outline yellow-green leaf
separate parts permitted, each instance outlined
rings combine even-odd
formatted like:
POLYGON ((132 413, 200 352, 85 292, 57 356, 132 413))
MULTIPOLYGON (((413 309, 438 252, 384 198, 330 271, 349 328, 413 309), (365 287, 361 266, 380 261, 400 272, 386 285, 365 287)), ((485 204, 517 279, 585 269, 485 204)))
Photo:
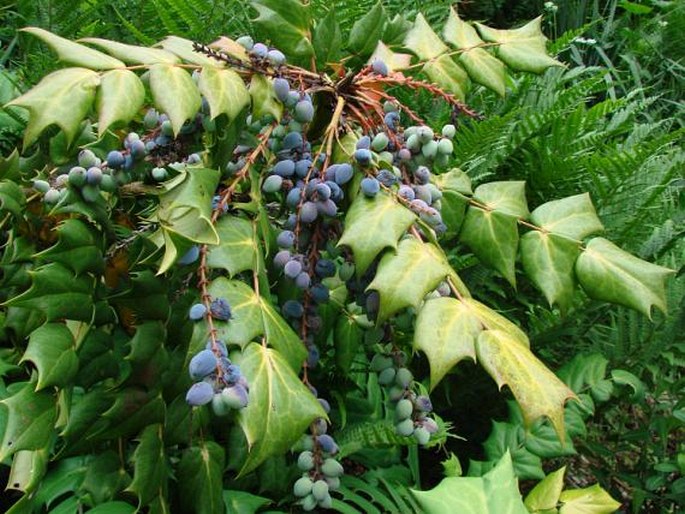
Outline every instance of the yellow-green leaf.
POLYGON ((56 124, 65 132, 67 144, 71 143, 80 130, 81 121, 86 117, 91 108, 95 98, 96 88, 100 82, 99 74, 86 68, 65 68, 54 72, 46 76, 33 88, 8 104, 26 108, 29 112, 29 121, 24 134, 24 147, 26 148, 35 141, 42 131, 52 124, 56 124))
POLYGON ((145 97, 145 90, 143 84, 136 74, 129 70, 123 69, 109 71, 102 75, 100 87, 97 96, 97 107, 99 114, 98 132, 101 137, 111 125, 117 122, 127 123, 134 118, 144 101, 145 97))
POLYGON ((443 38, 457 49, 465 50, 459 54, 459 60, 470 76, 474 81, 496 92, 503 97, 505 93, 505 70, 503 64, 486 50, 480 47, 484 43, 473 26, 461 20, 455 9, 451 7, 449 16, 443 31, 443 38))
POLYGON ((407 54, 394 52, 386 45, 381 41, 379 41, 373 53, 367 62, 368 64, 372 64, 377 59, 383 61, 387 66, 390 71, 405 69, 410 66, 411 60, 411 55, 407 54))
POLYGON ((489 330, 499 330, 505 332, 515 341, 525 348, 529 348, 530 344, 527 336, 519 327, 509 320, 489 307, 471 298, 465 298, 463 301, 477 318, 484 329, 489 330))
POLYGON ((410 50, 422 60, 431 60, 448 51, 448 47, 440 40, 439 36, 435 33, 421 13, 416 16, 414 24, 411 30, 406 34, 403 46, 410 50))
POLYGON ((604 238, 593 238, 588 244, 577 260, 575 269, 579 282, 587 294, 593 298, 626 306, 642 312, 651 319, 651 310, 652 304, 666 313, 665 281, 674 271, 667 268, 652 264, 636 257, 623 250, 604 238))
POLYGON ((207 258, 207 265, 212 268, 222 268, 227 270, 230 276, 249 269, 255 269, 259 258, 261 258, 254 233, 254 223, 240 217, 224 215, 216 224, 216 229, 220 240, 217 246, 210 246, 207 258))
POLYGON ((519 28, 511 30, 502 30, 494 29, 478 23, 476 25, 481 36, 485 41, 498 43, 497 52, 498 57, 514 70, 525 71, 536 73, 540 73, 550 66, 563 66, 563 64, 548 55, 545 44, 547 40, 541 30, 541 16, 519 28))
POLYGON ((559 510, 559 514, 610 514, 615 512, 621 507, 621 503, 615 500, 603 489, 597 483, 596 485, 587 488, 566 490, 562 492, 559 499, 562 504, 559 510))
POLYGON ((77 66, 97 70, 120 68, 126 65, 122 62, 115 58, 88 47, 66 39, 61 37, 46 30, 36 27, 25 27, 22 31, 27 32, 37 37, 50 46, 58 54, 58 58, 62 61, 77 66))
POLYGON ((150 67, 150 86, 155 104, 160 110, 168 115, 172 123, 174 133, 178 134, 184 122, 194 117, 201 107, 201 97, 197 87, 187 70, 168 64, 156 64, 150 67))
POLYGON ((258 119, 266 115, 272 115, 276 120, 280 120, 283 113, 283 105, 276 97, 271 81, 261 74, 254 74, 250 84, 249 91, 252 101, 252 114, 253 118, 258 119))
POLYGON ((22 450, 17 452, 13 457, 12 464, 7 482, 7 489, 13 489, 27 493, 31 493, 37 488, 46 472, 50 457, 48 448, 43 448, 36 450, 22 450))
POLYGON ((517 217, 527 217, 529 213, 525 193, 525 181, 497 181, 479 185, 474 192, 474 199, 483 204, 489 209, 494 210, 517 217))
POLYGON ((560 440, 564 441, 564 405, 568 399, 575 398, 575 394, 550 370, 526 348, 522 347, 510 334, 499 330, 485 330, 478 336, 476 347, 478 360, 500 387, 508 386, 522 409, 525 424, 529 427, 542 416, 549 418, 560 440))
POLYGON ((198 65, 199 66, 218 66, 220 67, 224 65, 222 62, 211 58, 201 53, 194 51, 192 41, 176 36, 168 36, 157 45, 163 49, 179 57, 185 62, 198 65))
POLYGON ((226 114, 230 120, 235 119, 242 110, 250 104, 250 94, 242 79, 235 71, 227 69, 223 69, 215 67, 204 67, 201 72, 198 84, 200 92, 206 99, 210 108, 210 116, 212 120, 221 114, 226 114))
POLYGON ((136 64, 144 64, 149 65, 161 63, 173 64, 179 61, 178 57, 171 53, 161 49, 131 45, 105 39, 92 37, 80 39, 81 41, 92 44, 104 49, 113 56, 127 63, 136 64))
POLYGON ((252 343, 246 347, 243 353, 237 361, 250 385, 249 401, 248 406, 238 412, 238 421, 245 435, 249 448, 248 456, 240 472, 241 476, 257 468, 268 456, 281 454, 288 450, 299 438, 312 421, 317 418, 326 418, 326 414, 318 401, 295 373, 284 357, 279 352, 256 343, 252 343))
POLYGON ((423 67, 422 71, 426 74, 430 81, 448 92, 453 94, 459 99, 463 101, 469 88, 470 84, 469 76, 459 64, 448 54, 444 54, 434 59, 428 61, 423 67))
POLYGON ((564 476, 566 468, 565 466, 551 473, 550 473, 532 489, 525 499, 524 503, 530 512, 534 514, 556 509, 564 483, 564 476))
POLYGON ((580 241, 589 235, 605 230, 597 215, 588 192, 569 197, 544 203, 535 209, 531 214, 530 218, 532 222, 546 231, 572 238, 580 241))

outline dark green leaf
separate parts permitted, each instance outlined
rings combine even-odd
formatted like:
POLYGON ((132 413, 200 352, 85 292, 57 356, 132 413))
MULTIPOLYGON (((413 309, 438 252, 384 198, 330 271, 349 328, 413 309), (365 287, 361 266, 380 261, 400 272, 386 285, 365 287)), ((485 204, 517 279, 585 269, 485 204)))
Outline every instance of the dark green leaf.
POLYGON ((273 502, 268 498, 254 495, 244 491, 234 490, 223 490, 223 497, 226 507, 226 514, 254 514, 264 507, 273 502))
POLYGON ((27 349, 22 358, 21 362, 30 361, 35 365, 38 371, 38 380, 36 386, 37 391, 50 386, 63 387, 71 383, 78 369, 79 362, 75 350, 75 342, 71 332, 64 324, 54 323, 48 323, 32 332, 27 349))
POLYGON ((358 20, 354 24, 349 35, 348 46, 350 50, 361 57, 365 57, 371 54, 376 47, 383 34, 387 17, 381 1, 378 1, 371 10, 358 20))
POLYGON ((181 512, 203 514, 225 514, 222 479, 225 460, 224 450, 216 443, 212 441, 207 441, 198 446, 194 446, 185 450, 178 466, 177 475, 181 512))
POLYGON ((169 473, 165 455, 161 424, 151 424, 144 429, 140 436, 140 441, 133 455, 134 471, 133 480, 126 490, 135 493, 139 500, 141 505, 147 505, 157 496, 165 494, 167 478, 169 473))
POLYGON ((515 475, 521 479, 540 479, 544 478, 544 472, 542 466, 542 462, 539 456, 533 453, 525 447, 525 433, 520 425, 503 422, 493 421, 491 433, 483 445, 488 460, 493 461, 500 460, 505 454, 509 453, 511 457, 515 475))
POLYGON ((15 182, 9 181, 2 181, 0 184, 0 212, 7 211, 16 216, 22 215, 24 211, 24 207, 26 203, 26 199, 22 190, 15 182))
POLYGON ((250 5, 258 11, 259 15, 253 22, 267 33, 274 45, 291 58, 301 62, 313 55, 313 50, 310 40, 309 30, 310 22, 309 5, 296 0, 252 0, 250 5))
POLYGON ((71 269, 78 275, 87 271, 99 274, 104 270, 104 258, 101 250, 102 244, 102 237, 94 228, 85 222, 78 219, 67 219, 57 227, 58 243, 34 256, 40 262, 54 262, 59 263, 71 269))
POLYGON ((342 35, 340 27, 336 19, 334 9, 330 9, 324 18, 319 21, 315 27, 313 33, 313 45, 315 52, 317 61, 323 65, 327 63, 333 63, 337 61, 340 54, 342 43, 342 35))
POLYGON ((124 502, 118 501, 112 501, 97 505, 97 506, 92 509, 88 510, 89 513, 96 514, 133 514, 137 510, 134 506, 124 502))
POLYGON ((357 354, 364 333, 353 316, 340 315, 337 320, 334 333, 335 353, 336 363, 344 373, 349 373, 353 360, 357 354))

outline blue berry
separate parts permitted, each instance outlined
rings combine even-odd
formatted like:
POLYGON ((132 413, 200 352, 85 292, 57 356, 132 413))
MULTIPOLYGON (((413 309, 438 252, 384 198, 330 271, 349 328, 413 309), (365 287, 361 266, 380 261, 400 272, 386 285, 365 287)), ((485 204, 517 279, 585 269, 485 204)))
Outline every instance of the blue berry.
POLYGON ((389 71, 387 65, 382 60, 378 59, 374 59, 373 63, 372 64, 372 68, 375 73, 382 76, 387 76, 389 71))
POLYGON ((372 159, 372 152, 368 149, 362 148, 354 151, 354 157, 357 162, 362 166, 366 166, 370 164, 372 159))
POLYGON ((199 246, 193 246, 179 259, 178 263, 182 265, 186 265, 194 263, 199 257, 199 246))
POLYGON ((230 306, 227 301, 223 298, 217 298, 212 301, 210 305, 210 310, 212 317, 218 320, 227 321, 232 317, 232 314, 230 306))
POLYGON ((374 178, 370 177, 365 177, 361 182, 361 189, 363 194, 368 197, 375 197, 378 192, 379 192, 380 188, 380 184, 378 180, 374 178))
POLYGON ((210 350, 205 349, 194 356, 189 363, 189 375, 195 380, 199 380, 205 377, 215 371, 217 366, 217 360, 215 354, 210 350))
POLYGON ((199 382, 191 386, 187 393, 186 398, 187 403, 193 406, 199 406, 204 405, 210 402, 214 395, 214 391, 211 385, 206 382, 199 382))
POLYGON ((120 151, 114 150, 108 153, 106 159, 108 167, 113 168, 120 168, 125 163, 125 157, 120 151))
POLYGON ((189 313, 189 318, 194 321, 202 320, 207 311, 205 305, 201 303, 198 303, 191 306, 189 313))

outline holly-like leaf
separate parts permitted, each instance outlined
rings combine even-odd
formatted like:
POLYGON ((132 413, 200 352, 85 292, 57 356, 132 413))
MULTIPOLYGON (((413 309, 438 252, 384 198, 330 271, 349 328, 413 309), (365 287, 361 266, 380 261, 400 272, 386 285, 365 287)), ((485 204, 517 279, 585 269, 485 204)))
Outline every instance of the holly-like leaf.
POLYGON ((223 490, 223 496, 226 507, 226 514, 252 514, 257 512, 263 507, 272 503, 270 499, 252 494, 245 491, 237 490, 223 490))
POLYGON ((505 93, 505 72, 504 65, 486 50, 480 47, 484 43, 473 26, 461 20, 455 9, 451 7, 449 16, 443 31, 445 41, 457 48, 464 50, 459 56, 459 60, 474 81, 496 92, 502 97, 505 93))
POLYGON ((525 218, 529 213, 525 193, 525 181, 499 181, 497 182, 491 182, 479 185, 474 192, 474 199, 483 204, 489 209, 493 210, 513 216, 525 218))
POLYGON ((73 270, 77 275, 89 271, 97 274, 101 273, 104 267, 104 258, 101 250, 102 240, 101 235, 93 228, 85 222, 74 218, 65 220, 57 227, 58 239, 57 243, 34 256, 39 262, 54 262, 59 263, 73 270))
POLYGON ((340 27, 335 16, 335 10, 331 8, 323 19, 319 20, 314 28, 312 41, 316 57, 317 62, 323 64, 336 62, 339 58, 342 45, 342 35, 340 27))
POLYGON ((357 354, 360 344, 364 337, 364 333, 354 316, 340 315, 337 320, 334 331, 335 353, 336 363, 345 374, 349 372, 353 361, 357 354))
POLYGON ((538 288, 542 291, 550 305, 558 305, 562 313, 566 312, 571 305, 575 286, 574 265, 580 253, 580 247, 578 242, 546 232, 533 230, 521 236, 521 258, 524 270, 538 288))
POLYGON ((426 74, 430 81, 448 92, 453 94, 460 100, 464 100, 470 86, 469 76, 459 64, 448 54, 445 54, 427 62, 423 67, 422 71, 426 74))
POLYGON ((420 12, 416 17, 413 28, 405 35, 404 46, 422 60, 432 60, 445 53, 449 50, 439 37, 433 30, 420 12))
POLYGON ((313 48, 311 44, 309 32, 310 22, 310 8, 308 4, 304 4, 298 0, 253 0, 249 3, 260 15, 252 22, 265 32, 277 47, 290 57, 301 61, 313 55, 313 48))
POLYGON ((495 467, 482 477, 446 477, 435 488, 426 491, 410 490, 423 509, 432 514, 503 514, 529 514, 519 494, 517 479, 513 469, 511 457, 507 452, 500 460, 495 467))
POLYGON ((223 66, 222 62, 209 57, 201 53, 194 51, 192 41, 176 36, 168 36, 158 44, 159 46, 165 50, 179 57, 184 61, 188 63, 195 64, 199 66, 223 66))
POLYGON ((621 507, 621 503, 615 500, 603 489, 597 483, 596 485, 587 488, 566 490, 561 493, 559 499, 562 505, 559 510, 559 514, 610 514, 615 512, 621 507))
POLYGON ((101 418, 109 423, 97 434, 107 439, 112 439, 120 437, 130 437, 140 432, 143 427, 153 423, 162 423, 165 415, 166 404, 159 393, 148 392, 132 387, 130 387, 119 391, 112 406, 102 414, 101 418))
POLYGON ((151 424, 146 427, 141 434, 139 443, 133 455, 134 471, 133 480, 126 490, 134 493, 139 499, 140 505, 147 505, 157 496, 165 494, 168 471, 164 449, 163 428, 161 424, 151 424))
POLYGON ((102 75, 100 87, 97 96, 97 107, 99 114, 98 133, 101 137, 109 127, 117 122, 128 123, 133 119, 144 102, 145 96, 145 90, 143 84, 136 74, 129 70, 122 69, 120 70, 112 70, 102 75))
POLYGON ((476 345, 478 361, 497 383, 499 387, 508 386, 522 409, 525 424, 530 427, 534 421, 543 416, 549 418, 560 439, 564 440, 564 405, 568 399, 575 398, 575 394, 526 348, 507 333, 499 330, 486 330, 479 334, 476 345))
POLYGON ((574 239, 581 240, 590 235, 605 230, 597 215, 589 195, 586 193, 544 203, 535 209, 531 214, 530 218, 533 223, 546 231, 574 239))
POLYGON ((238 421, 246 437, 249 448, 248 456, 239 474, 246 474, 253 470, 271 455, 281 454, 291 447, 313 420, 317 418, 326 418, 326 414, 318 401, 294 372, 284 356, 272 349, 254 343, 247 346, 239 360, 239 364, 250 385, 249 401, 248 406, 238 412, 238 421))
POLYGON ((461 194, 470 196, 473 194, 472 190, 470 177, 460 169, 456 168, 452 168, 448 172, 437 175, 433 177, 435 185, 442 191, 453 191, 461 194))
POLYGON ((7 482, 7 489, 12 489, 28 493, 33 492, 39 485, 46 472, 49 459, 49 452, 47 448, 42 448, 38 450, 21 450, 14 454, 12 464, 7 482))
POLYGON ((544 478, 544 472, 541 458, 527 449, 524 443, 526 438, 525 432, 520 424, 493 421, 491 431, 483 446, 488 461, 493 461, 498 460, 508 453, 510 454, 516 476, 521 479, 540 479, 544 478))
POLYGON ((155 104, 160 110, 168 115, 173 127, 174 134, 178 135, 185 121, 193 118, 201 107, 201 97, 198 89, 187 70, 170 64, 155 64, 150 67, 150 87, 155 104))
POLYGON ((666 313, 665 281, 674 271, 645 261, 626 252, 604 238, 594 238, 588 244, 577 260, 575 269, 579 282, 587 294, 593 298, 626 306, 642 312, 651 319, 651 310, 652 304, 666 313))
POLYGON ((225 507, 222 493, 224 484, 222 480, 225 460, 225 454, 223 448, 213 441, 203 441, 200 446, 193 446, 185 451, 178 466, 177 475, 180 503, 183 512, 202 514, 225 514, 225 507))
POLYGON ((367 64, 372 64, 377 59, 383 61, 390 71, 401 70, 409 67, 411 63, 411 54, 398 53, 394 52, 381 41, 379 41, 373 53, 369 59, 367 64))
POLYGON ((377 323, 381 323, 393 314, 404 308, 411 306, 417 308, 427 294, 438 286, 440 282, 453 273, 443 252, 430 243, 424 243, 413 237, 408 237, 399 242, 396 254, 392 252, 388 252, 381 258, 376 275, 366 290, 377 290, 380 295, 380 305, 377 323))
POLYGON ((378 1, 371 10, 355 22, 349 35, 348 46, 350 50, 361 57, 365 57, 371 54, 382 37, 387 18, 382 2, 378 1))
POLYGON ((70 383, 77 372, 79 363, 75 350, 75 341, 69 329, 64 324, 56 323, 48 323, 33 331, 30 336, 28 346, 20 362, 30 361, 35 365, 38 371, 38 379, 36 385, 37 391, 50 386, 64 387, 70 383))
POLYGON ((121 501, 111 501, 109 502, 102 503, 91 509, 89 509, 88 512, 94 514, 133 514, 137 511, 136 507, 128 503, 121 501))
POLYGON ((14 105, 26 108, 29 112, 29 121, 24 134, 24 148, 28 147, 35 141, 42 131, 52 124, 56 124, 65 132, 67 144, 71 143, 80 130, 81 121, 85 118, 90 110, 95 98, 96 88, 101 81, 97 72, 83 68, 65 68, 54 72, 46 76, 33 88, 21 96, 11 101, 8 105, 14 105))
POLYGON ((541 29, 541 16, 519 28, 511 30, 500 30, 491 28, 479 23, 475 24, 481 36, 486 42, 498 43, 496 52, 498 57, 514 70, 541 73, 550 66, 563 66, 563 64, 548 55, 545 44, 547 40, 541 29))
POLYGON ((499 330, 505 332, 518 343, 527 349, 530 345, 527 335, 516 325, 512 322, 489 307, 471 298, 464 298, 462 301, 467 305, 473 314, 478 320, 484 329, 489 330, 499 330))
POLYGON ((179 61, 178 57, 172 53, 162 49, 138 46, 126 44, 115 41, 93 37, 80 39, 80 41, 100 47, 116 58, 130 64, 142 64, 149 65, 163 63, 174 64, 179 61))
POLYGON ((516 282, 515 273, 515 263, 519 238, 516 217, 497 211, 484 210, 478 207, 470 206, 467 210, 460 234, 460 240, 471 248, 477 257, 485 263, 498 271, 515 287, 516 282))
POLYGON ((399 238, 416 219, 414 214, 408 209, 399 204, 396 200, 389 195, 382 192, 373 198, 367 198, 363 195, 358 195, 349 209, 345 219, 345 229, 338 244, 350 247, 354 255, 357 271, 359 275, 363 274, 376 256, 385 248, 390 247, 395 249, 399 238))
POLYGON ((430 366, 430 384, 432 390, 448 372, 460 361, 465 358, 470 358, 476 362, 475 342, 478 335, 482 329, 482 325, 467 304, 453 298, 444 297, 426 301, 417 315, 413 342, 414 348, 423 351, 427 356, 430 366))
POLYGON ((6 211, 11 213, 16 216, 23 215, 26 199, 23 191, 19 185, 13 181, 2 181, 0 184, 0 211, 6 211))
POLYGON ((556 510, 560 495, 564 485, 564 476, 566 468, 565 466, 549 474, 540 482, 534 487, 526 497, 524 503, 531 513, 541 513, 548 510, 556 510))
POLYGON ((209 105, 211 120, 222 114, 226 114, 230 120, 235 119, 250 103, 250 95, 242 79, 235 71, 227 69, 223 69, 215 67, 204 67, 200 75, 198 86, 201 93, 206 99, 209 105))
POLYGON ((255 237, 255 228, 253 222, 240 217, 227 215, 220 218, 216 226, 220 241, 218 245, 210 247, 207 257, 207 263, 208 267, 225 269, 232 276, 242 271, 256 268, 260 257, 255 237))
POLYGON ((7 410, 7 418, 4 433, 0 447, 0 461, 3 461, 10 456, 21 450, 39 450, 47 447, 53 432, 54 426, 57 416, 56 399, 54 395, 41 391, 36 393, 34 383, 27 383, 13 394, 0 402, 0 407, 7 410))
POLYGON ((271 81, 264 76, 259 74, 254 74, 250 84, 249 91, 252 101, 252 116, 257 119, 266 116, 272 116, 279 121, 283 113, 283 104, 277 98, 271 81))
POLYGON ((32 284, 29 290, 8 300, 5 305, 38 310, 46 316, 47 322, 63 318, 84 321, 90 321, 93 314, 93 291, 95 287, 95 281, 93 277, 86 275, 75 276, 72 272, 59 263, 50 263, 29 272, 32 278, 32 284))
POLYGON ((123 68, 126 64, 115 58, 88 47, 61 37, 46 30, 36 27, 27 27, 20 30, 37 37, 50 46, 58 55, 59 60, 72 65, 97 70, 103 70, 115 68, 123 68))
MULTIPOLYGON (((213 281, 209 286, 208 290, 212 298, 225 298, 232 310, 232 318, 227 322, 215 320, 214 324, 217 330, 217 336, 228 344, 238 345, 244 348, 251 341, 260 336, 264 336, 268 344, 278 351, 294 370, 299 370, 307 354, 306 350, 299 337, 274 308, 268 300, 256 294, 254 290, 242 282, 238 281, 230 281, 222 276, 213 281)), ((189 354, 194 354, 204 348, 208 334, 205 322, 200 322, 195 324, 195 331, 189 354)))

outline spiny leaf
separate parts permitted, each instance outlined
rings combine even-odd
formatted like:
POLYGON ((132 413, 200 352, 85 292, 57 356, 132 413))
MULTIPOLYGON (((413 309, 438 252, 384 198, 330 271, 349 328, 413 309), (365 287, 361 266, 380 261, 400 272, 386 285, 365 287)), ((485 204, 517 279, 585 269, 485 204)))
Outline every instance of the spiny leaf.
POLYGON ((467 210, 465 219, 460 234, 460 240, 469 246, 480 260, 500 272, 515 288, 516 283, 515 272, 515 263, 519 238, 516 217, 497 211, 484 210, 478 207, 470 206, 467 210))
POLYGON ((21 450, 37 450, 47 447, 54 428, 54 424, 57 418, 56 398, 51 394, 43 391, 39 392, 34 391, 35 384, 26 382, 23 387, 13 394, 0 402, 1 407, 7 410, 7 415, 3 438, 0 444, 0 460, 4 461, 8 457, 21 450))
POLYGON ((515 324, 489 307, 471 298, 464 298, 462 301, 466 304, 471 311, 478 319, 484 330, 499 330, 507 333, 514 340, 525 348, 529 348, 530 344, 527 335, 515 324))
POLYGON ((252 78, 249 89, 249 91, 252 101, 252 116, 258 119, 266 115, 270 115, 279 121, 283 113, 283 104, 276 98, 272 83, 264 75, 255 74, 252 78))
POLYGON ((456 513, 465 514, 529 514, 522 501, 518 488, 517 479, 514 473, 510 455, 506 453, 500 460, 495 467, 482 477, 446 477, 433 489, 426 491, 411 490, 424 510, 433 514, 452 514, 456 513))
POLYGON ((160 110, 168 115, 173 127, 174 134, 178 135, 184 122, 194 117, 201 107, 201 98, 197 87, 189 74, 185 69, 168 64, 155 64, 150 67, 150 87, 155 104, 160 110))
POLYGON ((463 101, 469 89, 470 83, 469 76, 459 64, 448 54, 445 54, 429 61, 423 66, 422 71, 426 74, 430 81, 448 92, 453 94, 459 99, 463 101))
POLYGON ((26 202, 26 198, 22 189, 19 185, 13 181, 0 181, 0 211, 7 211, 18 217, 23 214, 26 202))
POLYGON ((199 89, 206 99, 210 108, 210 118, 213 119, 222 114, 226 114, 231 121, 239 115, 242 110, 250 104, 250 95, 242 79, 235 71, 227 69, 222 69, 214 67, 204 67, 201 72, 198 84, 199 89))
POLYGON ((517 217, 527 217, 529 213, 525 193, 525 181, 499 181, 497 182, 491 182, 479 185, 474 192, 474 199, 483 204, 489 209, 494 210, 517 217))
POLYGON ((472 194, 471 181, 469 176, 459 168, 451 168, 448 172, 439 174, 433 177, 435 185, 442 191, 454 191, 463 195, 471 196, 472 194))
MULTIPOLYGON (((541 457, 528 450, 524 443, 526 439, 525 432, 520 423, 498 422, 493 420, 491 432, 483 445, 488 462, 498 460, 508 453, 511 455, 514 471, 517 477, 521 479, 544 479, 544 472, 541 457)), ((471 468, 468 473, 471 474, 471 468)))
POLYGON ((49 452, 47 448, 42 448, 38 450, 23 450, 15 453, 7 482, 7 489, 12 489, 21 491, 25 493, 32 493, 41 483, 47 469, 49 458, 49 452))
POLYGON ((544 230, 574 239, 581 240, 590 235, 605 230, 597 215, 588 193, 581 194, 544 203, 535 209, 531 214, 530 218, 532 222, 544 230))
POLYGON ((348 47, 355 53, 363 57, 365 57, 373 52, 382 36, 387 18, 382 2, 378 1, 365 15, 356 21, 352 27, 349 37, 348 47))
POLYGON ((220 218, 216 225, 216 229, 220 240, 218 245, 210 247, 207 257, 207 265, 212 268, 223 268, 232 276, 242 271, 256 268, 261 256, 258 251, 258 247, 255 237, 255 228, 253 222, 240 217, 227 215, 220 218))
POLYGON ((498 57, 514 70, 525 71, 540 73, 550 66, 564 66, 560 62, 548 56, 545 45, 546 39, 541 30, 541 23, 542 17, 538 17, 522 27, 512 30, 502 30, 494 29, 478 23, 476 25, 480 34, 485 41, 499 43, 497 50, 498 57))
POLYGON ((540 417, 545 416, 550 419, 560 439, 564 441, 564 405, 568 399, 575 398, 575 394, 526 348, 522 347, 517 341, 508 334, 499 330, 486 330, 479 335, 476 345, 478 360, 500 387, 508 385, 522 410, 525 424, 529 426, 540 417))
POLYGON ((278 352, 253 342, 246 347, 239 361, 240 366, 250 385, 249 405, 239 411, 238 421, 245 434, 250 450, 246 461, 241 470, 240 475, 248 474, 270 456, 282 453, 292 446, 309 424, 316 418, 326 418, 326 414, 320 404, 294 372, 284 357, 278 352))
POLYGON ((276 46, 290 57, 301 61, 313 55, 313 48, 309 37, 310 15, 310 8, 308 4, 304 4, 297 0, 252 0, 251 5, 260 15, 252 22, 265 31, 276 46))
POLYGON ((473 26, 461 20, 455 9, 451 7, 449 16, 444 28, 443 35, 444 39, 455 47, 464 50, 459 56, 459 60, 474 81, 496 92, 503 97, 505 93, 505 69, 502 63, 483 48, 479 48, 483 43, 473 26))
POLYGON ((378 323, 382 323, 391 315, 406 307, 418 307, 425 295, 436 288, 440 282, 453 272, 446 260, 444 253, 430 243, 424 243, 413 237, 408 237, 399 242, 396 254, 392 252, 388 252, 381 258, 376 275, 366 290, 377 290, 380 295, 380 307, 378 315, 378 323))
POLYGON ((62 61, 77 66, 97 70, 117 68, 122 68, 126 65, 119 60, 83 45, 74 42, 61 37, 46 30, 36 27, 25 27, 22 31, 27 32, 37 37, 46 43, 58 54, 58 58, 62 61))
POLYGON ((194 446, 185 450, 178 465, 177 475, 180 503, 183 512, 191 512, 199 514, 224 514, 226 509, 223 499, 223 473, 225 461, 225 454, 223 448, 218 444, 212 441, 202 441, 199 446, 194 446))
POLYGON ((580 245, 576 242, 554 234, 533 230, 522 236, 520 243, 521 247, 521 258, 524 270, 542 292, 551 306, 557 303, 562 313, 566 312, 571 305, 575 286, 574 275, 574 265, 580 253, 580 245))
POLYGON ((561 493, 559 499, 562 505, 559 510, 559 514, 611 514, 621 507, 621 503, 615 500, 603 489, 597 483, 596 485, 587 488, 566 490, 561 493))
POLYGON ((175 64, 179 61, 178 57, 167 51, 160 49, 130 45, 118 42, 100 38, 91 37, 79 40, 102 48, 115 57, 127 63, 136 64, 144 64, 149 65, 161 63, 175 64))
POLYGON ((157 495, 163 495, 166 488, 168 469, 164 449, 164 441, 162 435, 163 428, 161 424, 153 424, 146 426, 141 435, 139 443, 132 457, 134 468, 133 480, 126 490, 132 492, 138 496, 140 505, 148 505, 157 495))
POLYGON ((97 106, 99 114, 98 133, 101 137, 111 125, 117 122, 128 123, 133 119, 144 102, 145 96, 145 90, 143 84, 136 74, 129 70, 112 70, 102 75, 100 87, 97 96, 97 106))
POLYGON ((452 368, 460 361, 465 358, 470 358, 476 362, 475 341, 482 328, 478 319, 466 303, 447 297, 427 300, 417 315, 413 342, 414 348, 423 351, 427 356, 430 366, 430 384, 432 390, 452 368))
POLYGON ((314 29, 313 34, 313 46, 315 51, 317 62, 322 64, 333 63, 339 59, 342 42, 342 35, 340 27, 335 16, 335 10, 331 8, 323 19, 319 20, 314 29))
POLYGON ((534 487, 526 497, 524 502, 529 511, 534 513, 539 512, 543 512, 547 510, 555 510, 558 504, 559 498, 564 485, 564 477, 566 468, 565 466, 549 474, 540 482, 534 487))
POLYGON ((165 50, 179 57, 185 62, 202 66, 223 66, 222 62, 211 58, 201 53, 194 51, 192 41, 173 35, 167 37, 159 43, 159 46, 165 50))
POLYGON ((435 33, 422 14, 420 12, 416 17, 414 24, 411 30, 406 34, 403 46, 410 50, 422 60, 432 60, 445 53, 450 49, 440 40, 439 36, 435 33))
POLYGON ((626 306, 642 312, 651 319, 651 310, 652 304, 666 313, 665 281, 674 271, 642 260, 626 252, 604 238, 594 238, 588 244, 577 260, 575 269, 579 282, 587 294, 593 298, 626 306))
POLYGON ((347 213, 345 220, 345 229, 338 244, 350 247, 354 255, 357 271, 359 275, 363 274, 376 256, 386 247, 396 248, 400 237, 415 220, 414 214, 396 201, 389 195, 382 192, 372 199, 358 194, 347 213))
POLYGON ((37 138, 44 129, 53 124, 57 125, 64 131, 69 145, 79 132, 81 122, 88 114, 95 98, 95 91, 100 81, 99 75, 94 71, 83 68, 65 68, 54 72, 45 77, 33 88, 23 95, 11 101, 8 105, 14 105, 26 108, 29 112, 29 121, 24 134, 24 148, 30 146, 37 138))
POLYGON ((369 59, 367 64, 372 64, 377 59, 383 61, 390 71, 405 69, 410 66, 411 60, 411 55, 407 54, 394 52, 381 41, 379 41, 373 53, 369 59))
POLYGON ((96 230, 85 222, 78 219, 67 219, 60 224, 57 229, 58 237, 57 243, 34 256, 39 262, 57 262, 71 269, 77 274, 89 271, 97 274, 102 272, 104 264, 101 247, 102 243, 101 236, 96 230))
POLYGON ((75 350, 75 341, 69 329, 63 323, 48 323, 33 331, 30 336, 28 346, 20 362, 32 361, 38 370, 38 379, 36 385, 36 391, 52 386, 64 387, 72 381, 78 369, 79 363, 75 350))

